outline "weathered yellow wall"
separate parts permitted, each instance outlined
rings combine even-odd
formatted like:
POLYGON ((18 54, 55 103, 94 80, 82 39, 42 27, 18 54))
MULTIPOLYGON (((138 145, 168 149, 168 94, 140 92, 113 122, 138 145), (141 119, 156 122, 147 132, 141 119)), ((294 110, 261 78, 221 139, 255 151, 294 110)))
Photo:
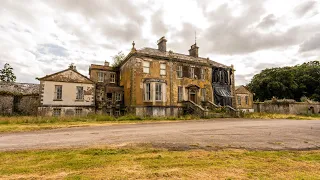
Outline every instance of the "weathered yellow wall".
POLYGON ((246 93, 248 94, 236 94, 237 97, 236 98, 237 108, 240 109, 252 109, 253 107, 253 97, 251 93, 246 93), (238 102, 238 97, 242 98, 241 99, 241 106, 238 102), (248 96, 248 104, 246 104, 245 97, 248 96))

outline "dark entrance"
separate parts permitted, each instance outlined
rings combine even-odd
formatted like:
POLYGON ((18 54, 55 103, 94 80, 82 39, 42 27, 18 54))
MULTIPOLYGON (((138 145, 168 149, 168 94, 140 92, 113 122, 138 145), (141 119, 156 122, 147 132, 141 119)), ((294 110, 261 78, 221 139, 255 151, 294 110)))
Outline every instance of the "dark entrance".
POLYGON ((190 89, 190 101, 197 103, 196 102, 196 90, 192 89, 190 89))

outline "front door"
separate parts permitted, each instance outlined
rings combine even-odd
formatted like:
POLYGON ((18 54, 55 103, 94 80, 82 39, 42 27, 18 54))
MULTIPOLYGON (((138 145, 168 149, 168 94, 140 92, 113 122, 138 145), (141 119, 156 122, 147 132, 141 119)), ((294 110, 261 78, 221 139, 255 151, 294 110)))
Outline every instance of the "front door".
POLYGON ((189 100, 195 103, 196 103, 196 90, 192 89, 190 89, 190 91, 189 100))

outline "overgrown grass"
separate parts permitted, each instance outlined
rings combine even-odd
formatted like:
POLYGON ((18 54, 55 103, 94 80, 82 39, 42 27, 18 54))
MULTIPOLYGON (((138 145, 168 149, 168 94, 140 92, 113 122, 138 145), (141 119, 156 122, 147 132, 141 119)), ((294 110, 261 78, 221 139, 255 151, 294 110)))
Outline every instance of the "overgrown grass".
POLYGON ((45 117, 37 116, 39 117, 33 116, 0 116, 0 132, 13 132, 28 131, 44 129, 51 129, 64 127, 85 126, 89 126, 105 124, 131 123, 144 122, 163 121, 186 120, 199 119, 199 117, 190 115, 186 116, 178 117, 141 117, 130 114, 127 115, 118 117, 118 118, 112 116, 102 115, 90 115, 82 117, 72 117, 68 116, 62 117, 45 117))
POLYGON ((230 150, 208 151, 201 150, 179 151, 169 151, 164 149, 142 148, 101 148, 46 150, 11 152, 0 152, 0 178, 5 179, 320 179, 320 151, 260 151, 230 150))
POLYGON ((244 118, 250 118, 267 119, 287 119, 304 120, 320 120, 320 115, 316 114, 310 115, 301 115, 285 114, 267 113, 258 113, 254 112, 256 113, 246 113, 244 114, 244 118))

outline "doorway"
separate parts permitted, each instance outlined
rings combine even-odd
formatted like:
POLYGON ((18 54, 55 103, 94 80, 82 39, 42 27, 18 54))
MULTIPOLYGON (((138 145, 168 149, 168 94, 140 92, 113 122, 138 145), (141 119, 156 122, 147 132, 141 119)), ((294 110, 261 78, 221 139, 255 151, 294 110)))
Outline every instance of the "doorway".
POLYGON ((196 97, 196 90, 194 89, 190 89, 189 98, 189 100, 195 103, 196 103, 197 98, 196 97))

